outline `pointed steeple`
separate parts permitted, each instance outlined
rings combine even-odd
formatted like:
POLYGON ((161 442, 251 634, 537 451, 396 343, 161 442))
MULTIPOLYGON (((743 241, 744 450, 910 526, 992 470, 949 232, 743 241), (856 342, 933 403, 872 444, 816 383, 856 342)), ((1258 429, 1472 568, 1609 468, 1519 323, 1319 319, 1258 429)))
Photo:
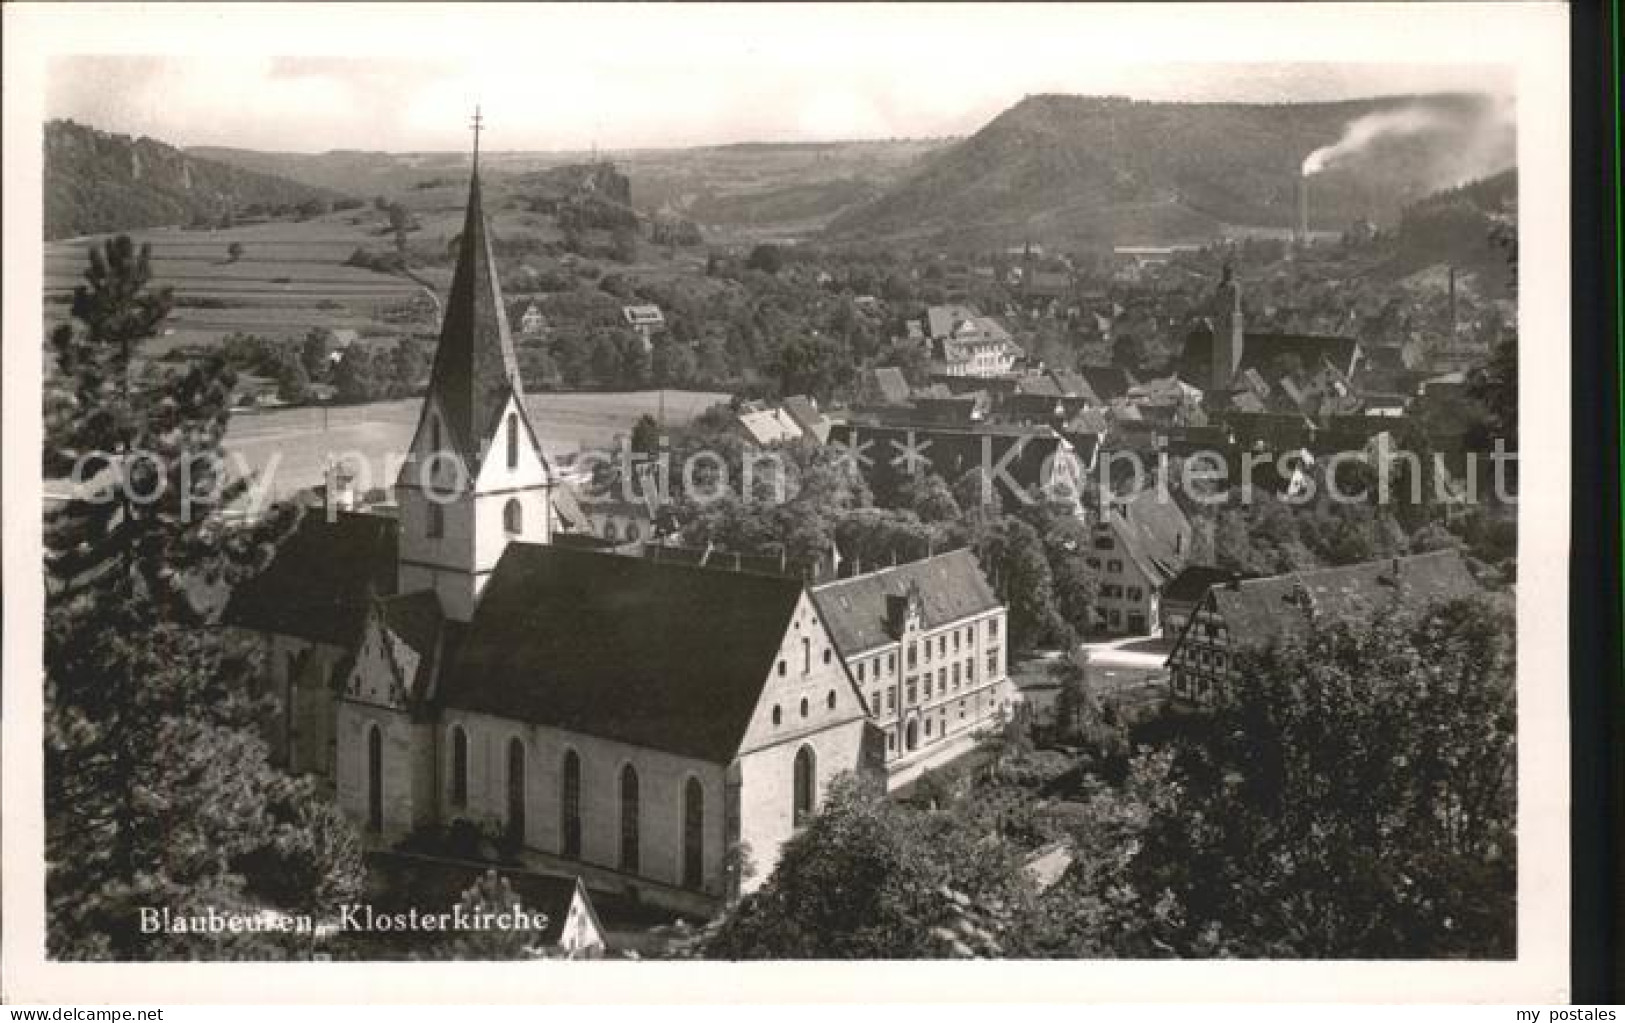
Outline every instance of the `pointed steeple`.
POLYGON ((428 395, 440 405, 450 440, 471 469, 479 463, 482 443, 492 436, 508 396, 524 396, 482 203, 478 164, 478 118, 476 114, 474 162, 464 225, 432 371, 428 395))

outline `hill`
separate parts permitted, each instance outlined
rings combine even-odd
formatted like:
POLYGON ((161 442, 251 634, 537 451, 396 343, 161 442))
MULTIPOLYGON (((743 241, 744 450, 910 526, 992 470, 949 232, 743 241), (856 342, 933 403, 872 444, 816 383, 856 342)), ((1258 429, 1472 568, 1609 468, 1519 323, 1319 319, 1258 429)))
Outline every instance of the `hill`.
POLYGON ((46 239, 60 238, 171 225, 216 224, 255 206, 265 210, 306 208, 307 212, 323 212, 343 196, 339 193, 193 156, 156 140, 108 133, 68 120, 54 120, 45 125, 44 224, 46 239))
MULTIPOLYGON (((629 179, 633 203, 640 215, 673 215, 700 223, 708 237, 726 240, 730 231, 795 233, 824 225, 831 217, 879 195, 916 167, 920 159, 947 144, 939 140, 866 140, 813 143, 749 143, 673 149, 618 150, 612 155, 615 168, 629 179)), ((465 181, 469 160, 466 152, 391 153, 351 150, 310 153, 271 152, 215 147, 188 149, 189 154, 362 197, 387 196, 418 205, 439 193, 433 186, 465 181)), ((571 151, 537 152, 496 150, 482 153, 482 167, 494 192, 504 191, 512 183, 525 202, 534 186, 570 180, 580 169, 607 162, 607 155, 571 151)))
POLYGON ((1433 194, 1405 208, 1394 236, 1393 253, 1380 270, 1386 276, 1398 279, 1441 264, 1453 265, 1458 271, 1476 275, 1485 294, 1510 297, 1515 251, 1508 251, 1516 242, 1517 171, 1509 171, 1433 194))
POLYGON ((1358 218, 1392 224, 1406 205, 1439 188, 1504 169, 1513 163, 1512 125, 1502 109, 1487 96, 1450 94, 1304 104, 1178 104, 1058 95, 1028 96, 971 136, 924 159, 919 168, 872 201, 843 212, 829 223, 831 239, 1023 241, 1117 244, 1201 241, 1223 233, 1228 225, 1290 227, 1297 181, 1307 156, 1320 149, 1329 157, 1326 168, 1309 178, 1311 229, 1340 230, 1358 218))

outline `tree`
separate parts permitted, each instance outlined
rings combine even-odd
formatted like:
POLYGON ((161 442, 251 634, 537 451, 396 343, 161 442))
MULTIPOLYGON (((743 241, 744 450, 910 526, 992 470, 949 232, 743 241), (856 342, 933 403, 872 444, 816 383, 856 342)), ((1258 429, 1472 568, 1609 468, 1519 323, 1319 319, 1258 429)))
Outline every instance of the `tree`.
POLYGON ((778 380, 781 395, 806 394, 825 402, 839 388, 849 385, 856 373, 849 352, 835 339, 819 336, 799 336, 785 342, 774 359, 773 372, 778 380))
POLYGON ((397 252, 404 257, 407 250, 407 234, 416 227, 414 219, 405 206, 398 202, 393 202, 387 208, 386 213, 388 217, 390 232, 394 235, 397 252))
MULTIPOLYGON (((434 950, 434 957, 462 961, 502 961, 540 958, 540 935, 535 929, 491 927, 458 932, 450 940, 434 950)), ((524 913, 528 916, 542 916, 528 911, 508 880, 494 870, 487 870, 478 880, 462 893, 458 904, 470 920, 482 919, 485 914, 513 914, 524 913)))
POLYGON ((309 398, 311 382, 301 358, 293 352, 285 350, 279 353, 274 365, 275 371, 274 377, 278 386, 278 396, 284 401, 297 404, 305 402, 309 398))
POLYGON ((383 395, 387 388, 387 382, 380 372, 379 361, 368 347, 360 344, 351 344, 335 364, 333 375, 333 383, 336 389, 338 402, 359 403, 375 400, 383 395))
POLYGON ((1082 733, 1087 719, 1098 711, 1097 702, 1088 686, 1086 668, 1068 660, 1054 666, 1051 673, 1059 685, 1056 696, 1055 709, 1055 723, 1058 736, 1065 740, 1074 739, 1082 733))
POLYGON ((701 946, 705 957, 725 959, 830 959, 935 958, 955 954, 999 955, 1004 932, 997 920, 1031 899, 1030 884, 1007 848, 980 844, 981 835, 950 812, 935 813, 888 801, 876 786, 846 775, 832 781, 820 813, 783 848, 778 866, 760 889, 740 901, 701 946), (969 930, 961 923, 969 917, 981 925, 969 930))
POLYGON ((918 514, 922 522, 933 523, 951 522, 960 518, 960 508, 946 482, 938 474, 919 474, 907 478, 898 489, 902 506, 918 514))
POLYGON ((226 481, 221 443, 228 419, 232 375, 216 357, 176 379, 148 385, 132 379, 130 361, 142 341, 156 333, 171 302, 168 293, 150 291, 150 256, 122 236, 93 251, 85 285, 74 293, 74 321, 53 333, 55 407, 72 414, 46 422, 47 464, 78 461, 110 483, 60 505, 46 516, 45 771, 48 949, 60 958, 274 958, 294 952, 283 940, 262 935, 142 935, 140 907, 166 906, 174 910, 295 908, 327 896, 353 897, 360 889, 360 861, 341 824, 307 809, 314 793, 273 769, 258 731, 265 709, 254 693, 255 655, 206 623, 214 594, 254 568, 291 523, 280 513, 255 526, 228 527, 219 516, 246 484, 226 481))
POLYGON ((619 227, 611 233, 610 258, 624 264, 636 262, 638 255, 638 239, 635 230, 629 227, 619 227))
POLYGON ((660 424, 650 414, 643 414, 634 425, 629 442, 631 450, 636 453, 652 455, 658 453, 662 431, 660 424))
POLYGON ((776 275, 783 266, 783 256, 782 251, 776 244, 764 243, 753 247, 746 260, 746 268, 776 275))
POLYGON ((662 386, 680 386, 694 382, 698 376, 698 366, 694 351, 690 345, 669 336, 663 336, 655 340, 651 354, 651 374, 655 382, 662 386))
POLYGON ((1494 348, 1487 364, 1469 379, 1468 394, 1483 405, 1485 413, 1484 437, 1478 438, 1475 447, 1484 450, 1493 450, 1494 439, 1504 439, 1506 450, 1518 451, 1518 334, 1510 330, 1494 348))
POLYGON ((241 242, 234 241, 229 244, 227 249, 228 261, 234 263, 240 261, 244 253, 244 247, 241 242))
POLYGON ((1011 655, 1024 654, 1046 644, 1070 646, 1075 640, 1074 629, 1057 614, 1052 575, 1039 534, 1030 524, 1008 515, 996 524, 977 545, 977 555, 983 569, 992 581, 996 592, 1008 608, 1011 655))
POLYGON ((313 381, 320 381, 326 379, 332 367, 330 356, 332 349, 332 334, 323 328, 313 328, 307 332, 301 344, 300 359, 308 378, 313 381))
POLYGON ((1223 688, 1209 725, 1179 748, 1170 788, 1149 815, 1133 862, 1108 883, 1134 891, 1149 954, 1302 958, 1421 958, 1506 956, 1514 949, 1516 873, 1513 682, 1509 612, 1489 603, 1466 599, 1420 608, 1395 603, 1379 609, 1368 620, 1314 622, 1304 633, 1241 656, 1235 675, 1246 683, 1223 688))
POLYGON ((431 355, 426 346, 416 337, 407 336, 402 338, 389 356, 388 374, 394 393, 401 395, 412 395, 418 393, 419 388, 429 375, 432 361, 431 355))

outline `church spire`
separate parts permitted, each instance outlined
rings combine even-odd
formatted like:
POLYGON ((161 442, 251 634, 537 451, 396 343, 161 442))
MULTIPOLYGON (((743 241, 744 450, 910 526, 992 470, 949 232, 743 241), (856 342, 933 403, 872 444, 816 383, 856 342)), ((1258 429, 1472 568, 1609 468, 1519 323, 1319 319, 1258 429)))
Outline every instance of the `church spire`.
POLYGON ((455 271, 445 309, 428 395, 441 409, 451 444, 458 450, 471 470, 479 464, 482 444, 494 435, 498 419, 509 395, 523 397, 523 389, 494 260, 487 222, 483 212, 478 162, 480 131, 484 123, 477 109, 471 126, 474 132, 473 163, 464 225, 460 237, 455 271))

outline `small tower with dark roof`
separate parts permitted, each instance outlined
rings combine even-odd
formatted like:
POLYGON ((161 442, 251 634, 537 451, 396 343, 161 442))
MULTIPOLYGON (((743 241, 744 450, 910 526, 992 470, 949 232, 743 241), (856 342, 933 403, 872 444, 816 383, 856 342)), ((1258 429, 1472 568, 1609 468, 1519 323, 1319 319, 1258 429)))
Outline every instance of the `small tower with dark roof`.
POLYGON ((479 116, 476 112, 474 153, 466 215, 427 393, 408 455, 395 484, 401 519, 399 576, 402 592, 435 589, 447 618, 467 621, 484 582, 509 541, 550 542, 552 473, 526 414, 522 384, 482 204, 478 162, 479 116))
POLYGON ((1221 281, 1216 289, 1211 320, 1213 337, 1210 390, 1221 392, 1231 386, 1242 357, 1244 344, 1244 329, 1240 286, 1234 275, 1234 265, 1227 259, 1223 268, 1221 281))

